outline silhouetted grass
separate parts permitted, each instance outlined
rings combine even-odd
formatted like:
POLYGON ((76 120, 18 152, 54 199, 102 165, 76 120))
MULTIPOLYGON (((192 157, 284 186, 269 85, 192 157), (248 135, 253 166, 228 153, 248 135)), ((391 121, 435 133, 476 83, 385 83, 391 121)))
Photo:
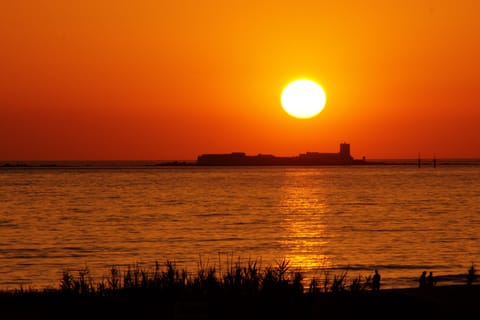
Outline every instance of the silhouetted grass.
POLYGON ((261 268, 257 260, 242 264, 240 260, 236 262, 227 262, 226 270, 218 270, 215 265, 211 266, 200 261, 196 272, 191 273, 184 269, 179 269, 174 261, 167 261, 162 265, 158 262, 149 270, 136 264, 127 266, 124 271, 117 266, 112 266, 107 276, 96 282, 91 278, 88 267, 84 267, 76 272, 64 271, 59 287, 60 291, 67 294, 82 295, 100 295, 117 294, 121 292, 143 291, 154 291, 158 293, 207 295, 211 294, 264 295, 276 295, 284 293, 290 294, 356 292, 370 290, 370 277, 363 278, 359 276, 349 280, 346 271, 332 276, 325 270, 322 277, 310 279, 305 287, 304 274, 299 270, 291 270, 290 262, 284 259, 277 263, 261 268))

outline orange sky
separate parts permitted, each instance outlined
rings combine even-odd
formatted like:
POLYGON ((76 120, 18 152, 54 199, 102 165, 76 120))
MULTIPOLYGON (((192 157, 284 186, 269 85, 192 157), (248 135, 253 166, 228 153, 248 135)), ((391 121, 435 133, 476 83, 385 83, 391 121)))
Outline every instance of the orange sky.
POLYGON ((419 152, 426 157, 449 158, 480 157, 480 1, 470 0, 419 1, 413 0, 394 1, 210 0, 173 1, 77 0, 68 1, 6 0, 0 2, 0 160, 79 160, 114 159, 179 160, 196 159, 198 154, 242 151, 252 154, 296 155, 307 151, 336 152, 341 141, 350 142, 354 158, 416 158, 419 152), (312 119, 302 120, 289 117, 280 106, 280 93, 289 81, 305 77, 318 81, 326 90, 328 99, 324 112, 312 119))

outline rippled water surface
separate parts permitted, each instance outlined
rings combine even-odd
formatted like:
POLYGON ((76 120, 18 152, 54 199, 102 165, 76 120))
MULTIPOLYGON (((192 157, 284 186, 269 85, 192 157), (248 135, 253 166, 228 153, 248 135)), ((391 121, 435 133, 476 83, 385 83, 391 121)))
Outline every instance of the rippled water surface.
POLYGON ((112 265, 126 266, 137 263, 150 267, 157 261, 175 260, 178 266, 195 272, 200 261, 220 269, 227 259, 249 259, 259 261, 263 267, 286 258, 293 269, 299 268, 305 272, 307 278, 320 275, 326 270, 336 273, 347 271, 350 277, 370 275, 375 267, 380 270, 384 287, 416 286, 415 278, 425 269, 437 275, 459 280, 472 263, 480 264, 480 165, 455 165, 417 168, 411 165, 386 165, 381 166, 325 167, 177 167, 145 166, 25 168, 0 168, 0 287, 6 288, 58 286, 63 270, 77 270, 87 266, 96 278, 106 274, 112 265))

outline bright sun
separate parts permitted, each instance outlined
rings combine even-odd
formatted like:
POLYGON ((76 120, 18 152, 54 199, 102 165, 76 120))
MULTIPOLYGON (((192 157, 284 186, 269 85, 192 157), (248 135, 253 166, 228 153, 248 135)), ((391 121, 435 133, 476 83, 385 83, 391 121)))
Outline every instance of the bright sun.
POLYGON ((281 96, 281 102, 284 110, 290 115, 297 118, 305 119, 314 117, 322 111, 326 102, 326 95, 322 87, 316 83, 310 80, 297 80, 287 85, 284 89, 281 96))

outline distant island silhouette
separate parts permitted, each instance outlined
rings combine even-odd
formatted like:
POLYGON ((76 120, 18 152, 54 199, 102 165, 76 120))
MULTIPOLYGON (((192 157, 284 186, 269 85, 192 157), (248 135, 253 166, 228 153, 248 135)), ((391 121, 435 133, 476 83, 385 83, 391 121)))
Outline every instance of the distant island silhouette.
POLYGON ((227 154, 203 154, 197 157, 196 165, 203 166, 273 166, 277 165, 284 166, 288 166, 292 165, 299 166, 337 165, 357 165, 370 164, 364 159, 354 159, 350 153, 350 144, 341 142, 339 152, 335 153, 308 152, 297 155, 299 156, 281 157, 269 154, 247 155, 243 152, 235 152, 227 154))

